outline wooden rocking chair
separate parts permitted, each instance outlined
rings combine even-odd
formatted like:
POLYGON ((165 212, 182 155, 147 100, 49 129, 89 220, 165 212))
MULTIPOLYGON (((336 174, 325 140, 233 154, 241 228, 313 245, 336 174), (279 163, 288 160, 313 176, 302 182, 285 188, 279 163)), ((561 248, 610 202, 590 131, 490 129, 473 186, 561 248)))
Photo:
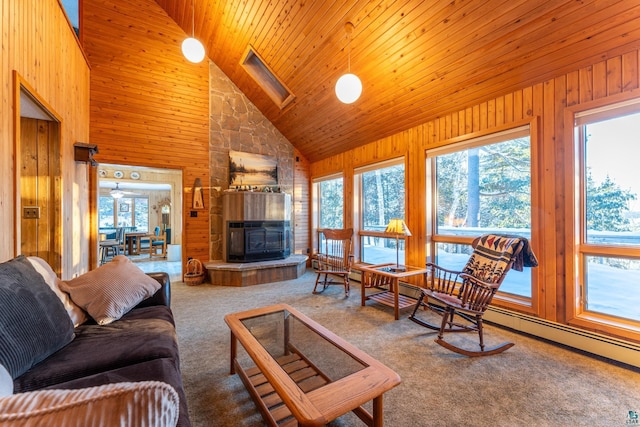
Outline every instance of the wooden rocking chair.
POLYGON ((421 295, 409 319, 416 323, 439 332, 436 343, 452 351, 471 357, 498 354, 512 347, 514 343, 505 343, 486 350, 483 339, 483 316, 493 297, 504 280, 508 271, 512 268, 522 272, 522 266, 533 267, 538 265, 537 260, 531 250, 527 239, 515 236, 491 235, 484 235, 473 241, 474 251, 462 272, 448 270, 431 263, 426 264, 428 270, 425 274, 426 288, 421 291, 421 295), (480 351, 469 350, 458 347, 444 340, 444 332, 464 332, 467 331, 478 331, 480 351), (438 313, 442 318, 440 324, 432 324, 416 317, 419 307, 438 313), (455 316, 461 319, 457 322, 455 316))
POLYGON ((353 263, 352 244, 353 228, 346 229, 326 229, 322 230, 324 237, 324 242, 320 245, 319 252, 316 257, 317 265, 316 271, 317 276, 313 292, 315 294, 321 293, 330 285, 344 285, 345 297, 348 297, 350 290, 349 277, 353 263), (338 282, 329 277, 329 275, 342 277, 342 280, 338 282), (322 290, 317 291, 318 285, 322 285, 322 290))

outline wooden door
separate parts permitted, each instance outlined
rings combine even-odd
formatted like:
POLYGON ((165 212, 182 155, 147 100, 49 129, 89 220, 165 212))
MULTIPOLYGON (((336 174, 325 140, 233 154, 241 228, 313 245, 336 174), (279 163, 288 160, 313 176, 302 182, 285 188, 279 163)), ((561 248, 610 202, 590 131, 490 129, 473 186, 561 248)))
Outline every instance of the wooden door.
POLYGON ((60 268, 60 261, 56 249, 56 234, 57 230, 56 221, 57 206, 55 194, 57 185, 57 172, 59 160, 58 151, 58 123, 53 121, 40 120, 21 116, 20 135, 20 242, 20 253, 27 256, 39 256, 48 262, 57 273, 60 268))

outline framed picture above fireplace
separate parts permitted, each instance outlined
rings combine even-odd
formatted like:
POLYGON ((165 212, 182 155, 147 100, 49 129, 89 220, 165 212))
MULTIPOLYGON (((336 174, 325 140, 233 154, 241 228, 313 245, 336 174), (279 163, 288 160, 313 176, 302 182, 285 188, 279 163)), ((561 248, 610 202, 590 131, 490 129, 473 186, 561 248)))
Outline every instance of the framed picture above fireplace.
POLYGON ((270 186, 278 184, 278 176, 277 159, 271 157, 258 154, 249 153, 234 151, 229 151, 229 183, 230 187, 255 186, 270 186))

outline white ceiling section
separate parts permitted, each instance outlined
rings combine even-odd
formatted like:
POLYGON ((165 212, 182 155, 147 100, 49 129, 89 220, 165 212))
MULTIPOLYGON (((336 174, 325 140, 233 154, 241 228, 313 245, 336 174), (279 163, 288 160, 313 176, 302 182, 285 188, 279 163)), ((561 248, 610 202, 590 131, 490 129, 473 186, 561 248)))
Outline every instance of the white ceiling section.
POLYGON ((139 182, 113 181, 103 179, 99 179, 99 188, 105 188, 112 189, 116 187, 116 184, 118 184, 119 188, 123 190, 140 190, 165 191, 171 190, 171 184, 162 184, 139 182))

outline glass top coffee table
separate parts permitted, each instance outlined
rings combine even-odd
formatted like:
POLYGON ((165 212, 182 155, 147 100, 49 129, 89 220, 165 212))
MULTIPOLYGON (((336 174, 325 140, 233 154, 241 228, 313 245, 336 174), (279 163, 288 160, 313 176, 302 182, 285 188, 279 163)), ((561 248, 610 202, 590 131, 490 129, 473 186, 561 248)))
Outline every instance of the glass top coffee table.
POLYGON ((237 372, 268 425, 275 426, 322 426, 351 410, 368 426, 383 426, 383 393, 398 385, 401 380, 397 373, 285 303, 226 315, 225 320, 231 331, 231 375, 237 372), (369 412, 361 405, 373 400, 373 412, 369 412), (238 341, 246 353, 246 358, 238 357, 238 341))

